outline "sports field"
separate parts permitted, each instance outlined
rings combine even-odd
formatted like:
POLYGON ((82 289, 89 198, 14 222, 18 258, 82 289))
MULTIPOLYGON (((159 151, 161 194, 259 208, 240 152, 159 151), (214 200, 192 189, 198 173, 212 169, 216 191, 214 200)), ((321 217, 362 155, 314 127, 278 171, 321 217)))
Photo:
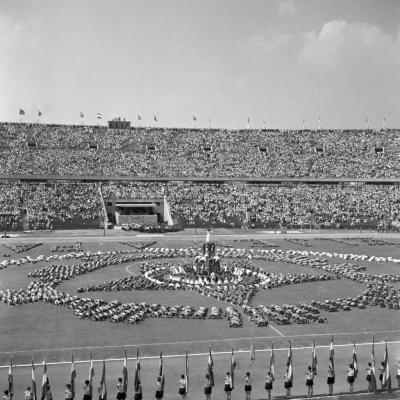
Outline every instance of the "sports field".
MULTIPOLYGON (((90 352, 96 360, 122 358, 125 347, 130 358, 134 358, 138 347, 142 356, 142 376, 145 398, 153 397, 159 351, 163 350, 167 382, 166 399, 177 398, 177 382, 184 366, 184 358, 180 356, 188 349, 190 354, 190 399, 202 398, 203 377, 207 366, 207 353, 210 346, 215 353, 214 357, 216 381, 215 398, 223 398, 223 376, 229 368, 230 358, 229 353, 234 347, 237 363, 237 386, 231 398, 238 399, 243 397, 243 383, 241 378, 249 368, 249 352, 253 331, 257 359, 251 368, 254 378, 254 398, 266 398, 263 386, 265 372, 269 362, 271 343, 275 348, 276 380, 274 390, 275 395, 283 395, 283 376, 286 366, 288 340, 293 345, 294 382, 293 395, 305 394, 305 371, 311 360, 311 346, 314 338, 317 347, 318 373, 315 383, 315 393, 327 393, 326 376, 328 365, 328 347, 334 334, 336 378, 335 392, 346 391, 346 368, 351 360, 354 340, 356 341, 360 375, 356 383, 356 390, 366 389, 365 368, 370 359, 372 335, 375 334, 375 351, 377 363, 383 360, 384 342, 387 338, 392 371, 393 388, 398 386, 395 378, 396 366, 400 358, 400 310, 368 305, 364 308, 352 307, 350 311, 331 312, 319 310, 320 315, 328 323, 315 323, 282 325, 271 321, 267 327, 256 327, 237 305, 243 319, 243 327, 229 328, 227 319, 160 318, 150 317, 134 325, 125 322, 95 321, 77 318, 71 309, 40 301, 35 303, 10 306, 0 303, 0 364, 6 366, 11 355, 16 365, 28 364, 32 358, 38 363, 45 359, 49 362, 49 375, 55 397, 62 396, 63 386, 68 380, 70 365, 66 364, 73 353, 77 364, 78 377, 77 396, 81 396, 81 384, 87 375, 90 352)), ((213 236, 218 248, 252 249, 255 253, 260 249, 279 249, 285 252, 294 250, 400 258, 400 236, 368 234, 327 235, 323 241, 319 235, 279 235, 266 234, 213 236), (264 247, 254 242, 254 238, 264 241, 264 247)), ((167 306, 180 305, 218 307, 225 311, 230 303, 187 290, 144 290, 77 292, 78 288, 85 287, 141 274, 138 260, 108 266, 61 282, 56 290, 81 297, 128 303, 162 304, 167 306)), ((155 236, 115 236, 94 238, 90 236, 60 236, 6 238, 0 249, 0 261, 66 253, 50 251, 53 247, 80 242, 84 252, 130 250, 134 248, 119 242, 156 242, 149 247, 182 249, 197 246, 205 237, 186 234, 155 236), (3 244, 38 242, 42 244, 32 249, 17 254, 3 244)), ((329 300, 354 298, 363 293, 367 288, 355 280, 343 278, 305 282, 258 290, 252 300, 251 305, 277 305, 322 302, 329 300)), ((81 265, 82 259, 74 258, 9 266, 0 271, 0 290, 25 288, 36 279, 26 276, 29 272, 56 264, 81 265)), ((315 270, 305 266, 281 261, 249 260, 255 265, 272 274, 313 274, 332 275, 329 271, 315 270)), ((391 261, 345 260, 339 257, 325 257, 329 264, 350 262, 367 268, 364 272, 371 275, 388 274, 393 277, 400 276, 400 265, 391 261)), ((107 378, 110 396, 114 396, 116 380, 121 373, 122 361, 108 361, 107 366, 107 378)), ((30 367, 15 367, 15 388, 21 394, 30 377, 30 367)), ((162 258, 155 261, 178 264, 193 263, 193 257, 162 258)), ((0 387, 7 386, 7 369, 0 370, 0 387)), ((100 364, 96 364, 95 386, 100 378, 100 364)), ((128 366, 133 381, 134 359, 128 366)), ((392 287, 399 290, 400 282, 391 282, 392 287)), ((37 368, 38 383, 41 376, 41 368, 37 368)))

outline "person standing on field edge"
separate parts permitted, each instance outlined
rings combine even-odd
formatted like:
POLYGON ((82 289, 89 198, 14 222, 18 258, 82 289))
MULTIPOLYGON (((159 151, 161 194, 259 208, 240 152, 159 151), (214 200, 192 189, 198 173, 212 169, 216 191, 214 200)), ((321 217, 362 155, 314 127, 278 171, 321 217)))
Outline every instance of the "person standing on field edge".
POLYGON ((123 383, 123 379, 120 377, 119 379, 118 377, 117 390, 117 394, 116 399, 119 400, 125 400, 126 396, 126 391, 123 383))
POLYGON ((306 385, 308 390, 307 395, 309 397, 311 397, 313 394, 313 384, 314 374, 311 367, 312 366, 308 366, 308 369, 305 374, 306 374, 306 385))

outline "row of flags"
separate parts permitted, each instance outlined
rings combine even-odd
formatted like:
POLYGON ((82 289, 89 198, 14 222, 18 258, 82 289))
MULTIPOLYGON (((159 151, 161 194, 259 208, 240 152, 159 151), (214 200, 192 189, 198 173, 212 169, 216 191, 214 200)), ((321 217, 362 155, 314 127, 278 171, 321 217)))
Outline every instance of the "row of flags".
MULTIPOLYGON (((365 118, 366 128, 367 130, 371 129, 371 128, 368 117, 365 118)), ((387 120, 385 116, 382 123, 382 128, 385 129, 387 128, 387 120)), ((307 129, 307 126, 306 121, 303 117, 302 122, 302 126, 303 130, 307 129)), ((318 129, 321 130, 321 120, 319 116, 317 120, 318 122, 318 129)), ((96 118, 101 120, 102 118, 102 113, 96 113, 96 118)), ((22 115, 21 116, 26 114, 24 110, 20 108, 19 111, 19 115, 22 115)), ((197 116, 193 114, 192 119, 194 123, 197 122, 197 116)), ((153 120, 154 122, 158 122, 158 117, 154 113, 153 120)), ((266 127, 267 123, 267 121, 265 117, 262 121, 264 127, 266 127)), ((251 123, 250 121, 250 117, 247 117, 247 125, 249 128, 251 123)), ((142 121, 142 117, 139 113, 137 117, 138 122, 142 121)), ((85 117, 85 113, 81 111, 80 112, 80 118, 84 118, 85 117)), ((42 116, 42 112, 38 110, 37 115, 38 117, 42 116)), ((208 122, 211 123, 211 118, 208 118, 208 122)))
MULTIPOLYGON (((382 385, 386 390, 391 391, 391 382, 389 358, 388 353, 387 342, 386 340, 382 376, 382 385)), ((47 365, 45 361, 43 365, 42 386, 40 400, 52 400, 49 378, 47 374, 47 365)), ((375 363, 375 343, 373 337, 371 356, 371 392, 377 391, 377 377, 375 363)), ((293 368, 292 345, 289 339, 289 346, 287 358, 285 380, 293 383, 293 368)), ((106 371, 106 367, 105 360, 103 360, 102 371, 99 390, 99 400, 107 400, 106 371)), ((134 386, 135 392, 139 391, 141 386, 141 380, 140 376, 141 370, 139 352, 137 349, 136 360, 136 364, 134 376, 134 386)), ((213 369, 214 369, 214 364, 211 347, 210 347, 208 356, 207 367, 207 373, 209 376, 211 387, 215 385, 213 369)), ((8 379, 8 385, 10 400, 13 400, 14 394, 13 369, 12 358, 10 361, 8 379)), ((72 398, 75 399, 75 381, 77 376, 74 363, 73 355, 71 361, 70 388, 72 394, 72 398)), ((332 376, 335 376, 334 352, 334 343, 332 336, 329 351, 329 371, 332 376)), ((235 370, 237 366, 235 359, 233 347, 232 347, 230 365, 231 387, 233 391, 235 383, 235 370)), ((123 386, 125 392, 127 391, 128 385, 127 354, 125 350, 122 372, 123 386)), ((162 352, 160 352, 158 373, 161 378, 161 389, 164 393, 165 383, 165 378, 162 352)), ((185 385, 186 395, 189 391, 189 354, 187 349, 185 355, 185 385)), ((32 396, 32 400, 39 400, 37 393, 35 373, 35 367, 32 359, 32 382, 31 386, 32 396)), ((93 389, 92 385, 94 374, 93 360, 91 354, 90 359, 88 382, 90 394, 93 395, 93 389)), ((311 365, 314 375, 317 375, 317 365, 318 361, 316 353, 315 340, 313 340, 311 365)), ((269 367, 273 380, 275 380, 275 368, 274 345, 272 342, 271 349, 271 354, 269 362, 269 367)), ((355 373, 353 377, 357 378, 358 370, 358 364, 356 350, 356 344, 354 341, 352 356, 352 362, 355 373)), ((250 354, 250 366, 252 366, 255 360, 254 336, 252 340, 250 354)))
MULTIPOLYGON (((20 108, 19 111, 19 115, 21 116, 26 115, 26 114, 25 110, 20 108)), ((101 120, 103 118, 102 113, 97 112, 96 114, 96 118, 101 120)), ((81 111, 80 112, 80 118, 85 118, 85 113, 81 111)), ((37 112, 37 116, 39 117, 42 116, 42 113, 39 109, 37 112)), ((155 122, 159 122, 158 121, 157 115, 154 115, 153 119, 155 122)), ((138 121, 140 121, 142 120, 142 116, 138 114, 137 117, 138 121)), ((195 116, 192 117, 192 118, 194 122, 197 121, 197 117, 195 116)), ((210 118, 209 121, 211 121, 210 118)))
MULTIPOLYGON (((21 115, 21 116, 26 114, 24 110, 23 109, 19 109, 19 115, 21 115)), ((39 110, 38 109, 37 114, 38 118, 40 116, 42 116, 42 112, 39 110)))

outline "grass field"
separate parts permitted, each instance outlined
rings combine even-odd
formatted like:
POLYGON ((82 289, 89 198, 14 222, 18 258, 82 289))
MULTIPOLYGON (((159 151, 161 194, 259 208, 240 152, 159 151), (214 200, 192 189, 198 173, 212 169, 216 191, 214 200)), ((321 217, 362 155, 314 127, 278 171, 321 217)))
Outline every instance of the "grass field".
MULTIPOLYGON (((148 318, 136 326, 123 323, 99 322, 77 319, 69 309, 42 302, 11 307, 0 303, 0 364, 6 365, 11 354, 15 364, 28 364, 33 356, 35 361, 61 362, 68 360, 73 352, 76 360, 87 360, 91 351, 95 359, 121 358, 125 346, 130 356, 135 356, 137 345, 144 357, 155 357, 161 349, 165 356, 182 354, 187 347, 192 355, 206 353, 210 344, 215 352, 229 352, 232 347, 238 352, 238 377, 242 377, 248 367, 251 330, 254 329, 255 347, 259 350, 253 370, 255 398, 264 398, 263 381, 271 343, 278 349, 276 356, 277 379, 274 390, 277 395, 283 395, 282 378, 286 362, 287 346, 290 338, 294 348, 295 382, 293 394, 305 394, 304 372, 311 359, 310 347, 314 337, 316 342, 321 372, 316 379, 315 393, 326 393, 327 347, 332 333, 336 344, 337 391, 346 391, 345 375, 346 367, 351 358, 352 346, 347 346, 355 340, 360 344, 357 348, 361 370, 355 389, 365 389, 364 369, 370 357, 372 332, 378 342, 388 339, 391 360, 393 382, 396 387, 394 366, 400 358, 400 311, 377 307, 334 313, 320 312, 329 319, 327 324, 287 325, 273 325, 263 328, 254 327, 243 314, 244 326, 240 328, 229 328, 227 320, 208 320, 148 318)), ((251 304, 294 304, 319 300, 353 297, 363 292, 365 287, 346 279, 304 283, 259 291, 251 304)), ((282 249, 306 250, 400 257, 400 239, 390 239, 391 244, 373 246, 353 238, 345 244, 332 240, 302 239, 302 244, 271 236, 267 240, 276 244, 282 249)), ((96 292, 79 294, 83 297, 101 298, 108 301, 116 299, 122 302, 141 302, 200 306, 213 304, 225 309, 227 303, 186 291, 129 291, 125 292, 96 292)), ((56 289, 75 295, 78 287, 138 274, 138 262, 106 267, 64 282, 56 289)), ((32 279, 27 277, 27 272, 50 264, 39 263, 8 267, 0 271, 0 290, 26 287, 32 279)), ((191 357, 191 393, 189 399, 203 398, 201 389, 208 357, 199 355, 191 357)), ((167 376, 167 399, 177 398, 177 382, 184 363, 183 357, 166 358, 167 376)), ((119 243, 116 238, 83 238, 76 239, 82 242, 84 251, 129 250, 128 246, 119 243)), ((50 249, 56 243, 63 244, 63 237, 43 239, 43 244, 27 252, 17 254, 0 245, 0 262, 4 259, 3 254, 8 253, 15 259, 25 256, 51 255, 50 249)), ((153 390, 158 361, 149 358, 142 361, 145 398, 154 397, 153 390)), ((63 383, 68 377, 69 365, 59 364, 49 366, 50 381, 58 397, 62 395, 63 383)), ((277 273, 317 273, 309 268, 278 262, 256 262, 265 270, 277 273)), ((173 235, 157 238, 153 247, 183 247, 194 246, 194 238, 188 235, 173 235)), ((372 274, 400 274, 400 264, 359 261, 372 274)), ((228 355, 215 355, 217 385, 214 398, 222 398, 223 376, 229 364, 228 355)), ((110 392, 114 396, 116 378, 120 375, 121 361, 107 363, 110 392)), ((29 378, 30 368, 20 367, 15 370, 17 389, 21 391, 29 378)), ((247 249, 251 244, 231 235, 221 239, 222 243, 247 249)), ((78 364, 78 381, 82 382, 87 374, 87 364, 78 364)), ((243 397, 243 380, 238 379, 238 387, 232 396, 233 400, 243 397)), ((0 369, 0 387, 6 387, 7 369, 0 369)), ((383 360, 383 347, 380 343, 376 348, 377 361, 383 360)), ((147 240, 124 235, 121 240, 147 240)), ((56 263, 79 263, 81 260, 70 260, 56 263)), ((344 262, 339 258, 331 258, 329 262, 344 262)), ((98 365, 95 378, 99 380, 100 370, 98 365)), ((9 242, 25 242, 21 237, 9 242)), ((133 374, 134 361, 130 361, 130 369, 133 374)), ((78 398, 82 395, 78 384, 78 398)), ((392 284, 398 289, 400 285, 392 284)))

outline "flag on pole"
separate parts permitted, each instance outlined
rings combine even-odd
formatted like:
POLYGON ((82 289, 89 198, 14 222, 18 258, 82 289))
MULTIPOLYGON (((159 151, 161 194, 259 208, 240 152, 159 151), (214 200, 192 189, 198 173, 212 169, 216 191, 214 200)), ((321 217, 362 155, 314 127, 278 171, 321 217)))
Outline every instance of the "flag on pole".
POLYGON ((49 396, 49 391, 50 393, 49 386, 49 380, 47 376, 47 366, 45 360, 44 362, 44 370, 42 378, 42 389, 41 400, 46 400, 49 396))
POLYGON ((185 365, 185 386, 186 394, 188 393, 189 389, 189 363, 188 365, 189 360, 188 349, 186 350, 185 365))
POLYGON ((377 391, 376 374, 375 362, 374 345, 374 335, 372 341, 371 361, 371 373, 371 390, 372 392, 376 392, 377 391))
POLYGON ((164 392, 165 382, 165 377, 163 371, 163 362, 162 351, 160 352, 159 369, 159 376, 161 376, 161 391, 164 392))
POLYGON ((94 370, 93 366, 92 353, 91 352, 90 356, 89 377, 89 387, 91 397, 93 393, 93 387, 92 383, 94 375, 94 370))
POLYGON ((330 372, 332 376, 335 376, 334 359, 334 350, 333 337, 332 335, 331 340, 329 355, 329 367, 328 367, 330 372))
POLYGON ((358 366, 356 350, 356 341, 354 341, 353 350, 352 359, 352 363, 354 368, 355 374, 354 372, 354 377, 357 378, 358 370, 358 366))
POLYGON ((139 353, 139 349, 137 349, 137 353, 136 364, 135 372, 134 385, 135 391, 138 391, 140 383, 140 371, 141 367, 140 366, 139 353))
POLYGON ((263 126, 265 130, 266 127, 266 119, 265 116, 262 122, 263 122, 263 126))
POLYGON ((32 382, 31 386, 32 394, 32 400, 37 400, 36 380, 35 377, 34 364, 32 359, 32 369, 31 376, 32 382))
POLYGON ((232 347, 231 360, 231 367, 230 369, 232 385, 231 388, 233 391, 234 387, 234 373, 236 366, 236 361, 235 361, 233 348, 232 347))
POLYGON ((312 372, 315 374, 313 375, 317 375, 317 359, 315 343, 315 339, 313 339, 312 356, 312 372))
POLYGON ((12 362, 12 358, 10 358, 9 370, 8 377, 8 387, 10 400, 14 399, 13 398, 13 391, 14 393, 13 384, 13 373, 12 362))
POLYGON ((158 116, 154 115, 154 121, 157 122, 158 120, 157 121, 157 117, 158 116))
POLYGON ((76 371, 74 365, 74 358, 72 353, 71 364, 71 375, 70 382, 71 386, 72 398, 75 398, 75 385, 76 371))
POLYGON ((385 345, 384 363, 384 367, 382 379, 382 387, 386 389, 386 390, 390 392, 391 390, 391 380, 390 369, 388 353, 387 344, 387 339, 385 345))
POLYGON ((274 352, 274 345, 272 341, 271 347, 271 351, 270 364, 269 368, 271 372, 272 378, 273 376, 273 382, 275 379, 275 369, 274 352))
POLYGON ((97 119, 102 119, 102 114, 101 113, 97 113, 97 119))
POLYGON ((42 114, 41 111, 38 110, 38 116, 39 118, 42 114))
POLYGON ((84 118, 85 117, 84 113, 80 111, 80 118, 84 118))
POLYGON ((125 348, 124 360, 122 372, 123 380, 123 386, 125 393, 127 392, 128 382, 127 362, 127 353, 125 348))
POLYGON ((138 121, 141 121, 142 119, 141 115, 138 115, 137 117, 138 121))
POLYGON ((25 115, 25 111, 23 109, 19 109, 19 115, 25 115))
POLYGON ((256 354, 255 356, 254 336, 254 332, 252 330, 251 350, 250 348, 250 368, 254 363, 256 354))
POLYGON ((211 346, 209 349, 209 353, 207 369, 208 374, 210 378, 211 385, 214 386, 214 382, 213 367, 214 365, 211 350, 211 346))
POLYGON ((287 381, 294 383, 293 382, 293 369, 292 354, 291 341, 289 340, 288 358, 287 363, 287 381))
POLYGON ((193 120, 194 122, 197 121, 197 118, 194 114, 193 116, 193 120))
POLYGON ((106 379, 106 373, 105 360, 103 360, 103 367, 102 374, 100 382, 99 395, 99 400, 107 400, 107 396, 106 379))

